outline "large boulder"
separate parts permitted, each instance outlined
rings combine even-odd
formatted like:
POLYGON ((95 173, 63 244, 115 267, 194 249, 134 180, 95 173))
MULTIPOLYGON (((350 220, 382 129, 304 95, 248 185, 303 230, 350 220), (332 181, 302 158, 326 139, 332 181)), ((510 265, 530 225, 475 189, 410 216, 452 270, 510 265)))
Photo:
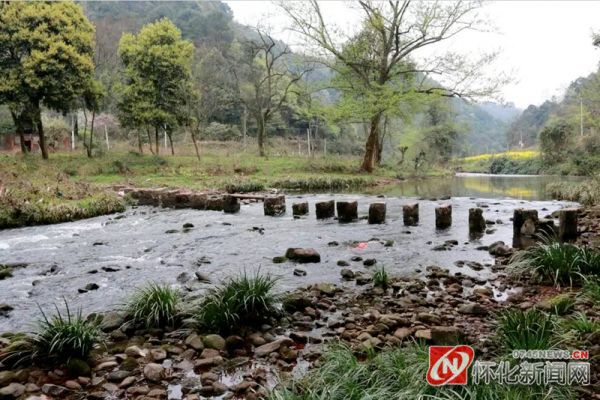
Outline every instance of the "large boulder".
POLYGON ((320 254, 316 250, 312 248, 288 248, 285 255, 287 259, 301 263, 319 263, 321 260, 320 254))

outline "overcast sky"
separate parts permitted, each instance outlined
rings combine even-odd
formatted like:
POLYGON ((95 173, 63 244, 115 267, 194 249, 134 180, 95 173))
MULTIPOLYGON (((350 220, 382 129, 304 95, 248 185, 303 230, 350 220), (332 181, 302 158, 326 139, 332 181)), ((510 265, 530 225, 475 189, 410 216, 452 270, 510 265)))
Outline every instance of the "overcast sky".
MULTIPOLYGON (((498 50, 502 51, 495 68, 510 74, 514 79, 514 83, 505 86, 502 94, 505 101, 515 103, 520 109, 532 104, 538 105, 553 96, 560 96, 572 80, 598 70, 600 51, 591 45, 591 35, 593 31, 600 31, 600 1, 500 1, 486 4, 481 12, 495 25, 496 33, 472 33, 457 39, 455 46, 461 51, 472 52, 498 50)), ((248 25, 267 24, 275 35, 293 45, 299 41, 285 29, 286 21, 274 4, 269 1, 235 0, 225 2, 232 8, 236 21, 248 25)), ((336 1, 328 0, 322 5, 326 19, 348 29, 355 29, 358 18, 357 12, 349 7, 347 1, 336 1)))

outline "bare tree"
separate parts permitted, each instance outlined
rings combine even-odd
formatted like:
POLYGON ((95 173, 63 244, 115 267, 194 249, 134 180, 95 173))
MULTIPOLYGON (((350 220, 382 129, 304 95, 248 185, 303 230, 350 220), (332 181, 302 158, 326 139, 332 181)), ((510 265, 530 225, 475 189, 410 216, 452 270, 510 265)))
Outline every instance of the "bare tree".
POLYGON ((273 116, 280 110, 287 100, 294 85, 301 80, 303 76, 309 69, 296 66, 300 71, 293 72, 288 64, 291 52, 288 46, 277 42, 268 34, 257 28, 257 39, 248 41, 244 43, 241 56, 233 69, 235 75, 241 102, 256 121, 259 152, 260 156, 265 156, 265 145, 267 125, 273 116))
POLYGON ((383 116, 396 107, 406 94, 429 94, 466 97, 488 95, 497 90, 503 79, 486 80, 482 84, 482 68, 495 59, 495 54, 484 55, 481 59, 470 62, 467 57, 449 51, 418 63, 414 54, 426 47, 438 44, 467 30, 480 29, 483 21, 478 18, 476 11, 480 6, 480 1, 426 1, 396 0, 382 1, 360 0, 357 6, 362 16, 361 31, 352 35, 343 35, 340 30, 326 21, 317 0, 306 2, 281 2, 281 6, 294 23, 293 29, 307 39, 308 44, 316 48, 316 55, 344 78, 338 80, 339 89, 352 95, 365 112, 369 127, 361 169, 370 173, 380 160, 379 140, 383 116), (443 85, 438 84, 430 78, 432 76, 442 79, 443 85))

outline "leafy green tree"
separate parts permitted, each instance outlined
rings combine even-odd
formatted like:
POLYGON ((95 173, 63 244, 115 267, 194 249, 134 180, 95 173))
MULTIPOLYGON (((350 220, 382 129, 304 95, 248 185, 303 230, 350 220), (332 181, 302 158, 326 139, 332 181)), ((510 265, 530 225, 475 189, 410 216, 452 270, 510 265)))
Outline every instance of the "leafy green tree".
POLYGON ((570 144, 573 133, 572 127, 564 121, 558 120, 550 123, 540 132, 539 138, 540 148, 544 161, 548 165, 552 165, 564 160, 570 144))
POLYGON ((379 138, 385 114, 396 107, 404 96, 414 94, 433 94, 445 96, 481 96, 493 93, 504 79, 481 80, 484 67, 494 59, 494 54, 485 55, 480 60, 471 61, 464 55, 446 52, 417 64, 414 54, 422 49, 438 44, 467 30, 480 27, 482 23, 476 14, 479 2, 474 1, 434 2, 403 0, 394 0, 383 2, 364 0, 358 2, 358 9, 362 15, 361 30, 358 34, 348 37, 342 37, 344 32, 325 20, 317 0, 306 2, 282 2, 282 7, 293 21, 295 30, 304 36, 310 44, 317 48, 317 53, 334 70, 344 76, 345 85, 339 88, 355 97, 363 99, 363 108, 368 116, 369 127, 361 169, 370 173, 379 162, 379 138), (443 86, 427 79, 431 75, 444 78, 443 86))
POLYGON ((119 54, 125 68, 126 81, 123 90, 123 98, 119 105, 122 115, 128 115, 124 120, 126 125, 136 124, 153 128, 155 136, 155 153, 159 154, 159 133, 162 129, 168 135, 172 155, 174 151, 172 134, 175 129, 185 123, 187 114, 182 106, 186 100, 186 92, 190 90, 191 63, 195 46, 190 42, 182 39, 181 32, 170 20, 164 18, 156 22, 145 25, 137 35, 126 33, 122 36, 119 46, 119 54))
POLYGON ((0 91, 0 104, 8 104, 24 150, 24 133, 36 131, 39 136, 39 142, 43 158, 48 159, 48 151, 41 116, 41 110, 43 106, 57 111, 68 112, 75 101, 87 88, 94 72, 93 58, 94 40, 94 29, 83 13, 81 7, 71 2, 32 2, 2 1, 0 5, 0 91))

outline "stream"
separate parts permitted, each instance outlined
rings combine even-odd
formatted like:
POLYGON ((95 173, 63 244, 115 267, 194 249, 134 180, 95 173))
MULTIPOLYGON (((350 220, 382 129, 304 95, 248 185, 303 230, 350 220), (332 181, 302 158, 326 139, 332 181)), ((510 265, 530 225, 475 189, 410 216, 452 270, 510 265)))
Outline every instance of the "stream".
POLYGON ((187 290, 205 290, 213 285, 195 280, 196 271, 208 276, 213 284, 240 273, 270 273, 280 278, 278 288, 281 292, 314 283, 327 282, 352 285, 341 280, 338 260, 349 261, 351 270, 367 272, 383 265, 391 276, 417 276, 424 273, 427 266, 436 265, 486 280, 493 274, 488 267, 478 271, 454 265, 458 261, 473 261, 490 266, 494 261, 488 252, 476 248, 501 240, 509 244, 512 240, 512 214, 514 209, 521 207, 538 209, 540 218, 572 203, 547 200, 543 191, 545 185, 539 177, 505 177, 499 181, 484 175, 460 175, 453 178, 438 178, 380 188, 376 194, 319 194, 303 195, 287 194, 287 215, 279 217, 265 217, 261 203, 244 204, 237 215, 211 211, 161 209, 149 207, 130 208, 125 213, 60 224, 0 231, 0 264, 26 263, 26 267, 13 269, 13 277, 0 281, 0 302, 15 307, 8 318, 0 318, 0 331, 29 331, 40 314, 38 306, 51 314, 55 304, 62 307, 64 298, 73 307, 80 307, 84 313, 117 309, 136 288, 150 281, 172 284, 187 290), (387 202, 387 222, 382 225, 368 225, 365 219, 343 225, 334 220, 316 221, 313 203, 329 199, 359 201, 359 217, 367 215, 370 202, 387 202), (297 265, 292 263, 274 264, 271 258, 283 255, 288 247, 313 247, 321 254, 321 263, 297 265), (485 218, 498 223, 487 226, 494 231, 477 240, 470 240, 468 233, 468 208, 483 206, 485 218), (451 228, 441 231, 435 229, 434 208, 441 203, 451 203, 453 208, 453 223, 451 228), (417 201, 420 205, 420 224, 414 227, 404 227, 402 217, 402 205, 417 201), (301 199, 310 203, 310 213, 306 218, 292 219, 291 204, 301 199), (362 262, 351 262, 353 256, 377 259, 376 267, 365 267, 362 262), (436 251, 432 249, 448 240, 457 240, 459 244, 446 251, 436 251), (88 284, 98 284, 98 289, 79 293, 88 284), (295 267, 306 271, 306 276, 294 276, 295 267), (195 226, 186 231, 181 226, 189 222, 195 226), (448 200, 434 200, 439 196, 453 196, 448 200), (386 241, 394 241, 393 246, 385 246, 386 241))

